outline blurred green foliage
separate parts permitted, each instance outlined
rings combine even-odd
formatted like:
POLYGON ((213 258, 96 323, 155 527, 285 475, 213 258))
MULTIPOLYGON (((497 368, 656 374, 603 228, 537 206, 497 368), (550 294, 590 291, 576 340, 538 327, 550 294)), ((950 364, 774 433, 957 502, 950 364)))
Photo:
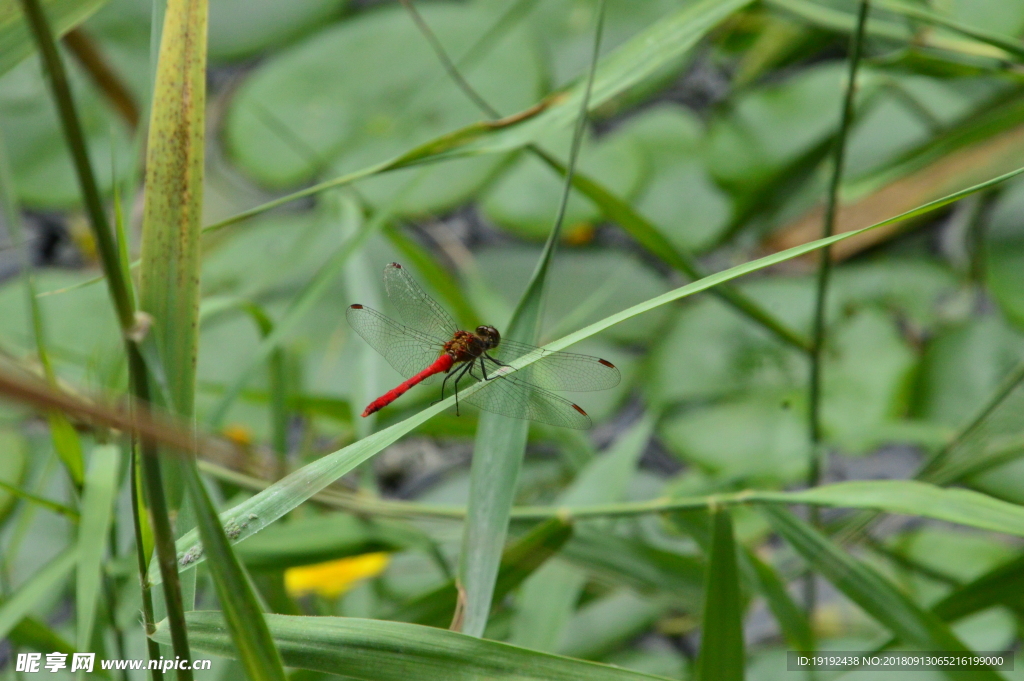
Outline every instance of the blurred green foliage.
MULTIPOLYGON (((344 324, 345 308, 356 301, 391 313, 379 277, 384 263, 401 261, 461 323, 505 326, 532 273, 562 196, 562 178, 527 148, 402 169, 287 205, 208 236, 204 247, 196 422, 205 424, 230 385, 246 382, 223 422, 236 456, 216 463, 268 481, 364 436, 373 428, 358 417, 363 405, 401 379, 344 324), (276 323, 311 279, 367 224, 383 215, 385 226, 361 244, 280 345, 279 375, 249 362, 264 335, 251 310, 276 323), (287 450, 281 460, 271 448, 275 408, 286 410, 287 450), (359 214, 350 224, 339 217, 347 205, 359 214)), ((949 628, 930 607, 1021 556, 1019 547, 998 536, 937 523, 886 523, 848 552, 836 540, 849 518, 830 517, 818 531, 774 510, 770 520, 792 545, 772 540, 773 525, 753 509, 737 506, 713 546, 706 512, 582 520, 557 544, 501 568, 516 577, 496 601, 486 637, 673 678, 694 678, 708 562, 739 572, 726 601, 745 613, 748 679, 781 679, 787 641, 743 556, 731 563, 733 537, 791 587, 808 563, 843 591, 825 590, 811 623, 823 648, 864 649, 908 632, 891 623, 904 612, 981 651, 1018 645, 1024 608, 992 599, 949 628), (884 579, 899 597, 841 587, 884 579)), ((1023 389, 1014 386, 980 429, 964 430, 1024 358, 1024 183, 1016 179, 842 254, 828 294, 822 408, 828 480, 909 477, 937 451, 957 465, 1006 456, 951 482, 1024 504, 1023 389)), ((752 5, 728 18, 693 50, 593 111, 577 167, 651 222, 668 242, 714 272, 817 235, 846 72, 846 48, 858 4, 850 0, 779 0, 752 5)), ((614 390, 572 395, 599 424, 592 435, 534 426, 516 495, 520 505, 613 503, 800 486, 814 450, 808 431, 808 357, 719 299, 704 294, 629 320, 572 349, 614 361, 624 378, 614 390)), ((399 2, 212 0, 205 219, 209 224, 301 188, 367 167, 486 117, 443 69, 424 36, 399 2)), ((863 227, 1022 164, 1024 132, 1019 58, 969 34, 980 29, 1017 42, 1024 32, 1024 0, 919 1, 949 24, 936 28, 886 7, 872 10, 841 191, 840 227, 863 227)), ((462 534, 452 520, 418 517, 415 509, 466 504, 475 414, 438 416, 342 480, 343 492, 403 500, 410 519, 367 520, 306 504, 238 550, 270 610, 383 619, 442 589, 443 626, 453 607, 449 579, 462 534), (285 593, 283 569, 382 549, 395 552, 386 571, 334 599, 285 593)), ((49 351, 63 388, 113 398, 126 392, 127 379, 116 320, 96 276, 95 249, 83 229, 79 190, 50 94, 12 0, 0 0, 0 132, 33 240, 0 250, 0 349, 7 364, 37 370, 36 346, 14 248, 32 253, 49 351)), ((596 0, 422 1, 419 11, 471 86, 504 116, 523 111, 585 75, 596 0)), ((579 190, 573 190, 546 294, 541 342, 553 340, 682 284, 669 256, 638 245, 579 190)), ((40 419, 6 401, 0 408, 0 606, 36 575, 62 577, 76 534, 72 522, 5 490, 7 486, 75 506, 80 492, 64 478, 40 419)), ((71 82, 102 191, 120 190, 134 248, 138 243, 140 140, 95 69, 65 46, 71 82)), ((45 3, 60 32, 77 26, 146 119, 151 79, 150 2, 111 0, 104 3, 45 3)), ((130 657, 144 657, 128 502, 116 509, 93 642, 114 658, 118 632, 130 657)), ((743 279, 737 289, 787 327, 809 337, 815 296, 813 260, 796 260, 743 279)), ((608 0, 603 55, 690 3, 685 0, 608 0)), ((45 582, 17 641, 77 640, 74 620, 61 614, 72 593, 45 582)), ((378 415, 384 427, 436 400, 435 388, 417 388, 378 415)), ((250 497, 253 486, 226 479, 210 485, 223 509, 250 497)), ((280 618, 286 664, 302 655, 302 626, 280 618)), ((536 145, 564 162, 571 132, 562 128, 541 136, 536 145)), ((357 640, 309 625, 307 644, 357 640)), ((207 573, 200 567, 200 607, 216 604, 207 573)), ((513 521, 513 538, 530 537, 526 521, 513 521)), ((507 653, 509 669, 536 654, 507 653)))

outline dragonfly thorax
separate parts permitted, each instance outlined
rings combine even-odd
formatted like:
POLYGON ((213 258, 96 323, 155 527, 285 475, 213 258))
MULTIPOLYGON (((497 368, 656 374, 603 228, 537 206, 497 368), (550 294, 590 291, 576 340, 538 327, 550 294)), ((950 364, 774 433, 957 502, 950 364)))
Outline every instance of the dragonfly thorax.
POLYGON ((455 362, 466 362, 481 356, 485 352, 496 347, 500 341, 500 336, 497 330, 488 326, 479 326, 475 333, 459 330, 453 335, 452 339, 445 343, 443 352, 451 356, 455 362))

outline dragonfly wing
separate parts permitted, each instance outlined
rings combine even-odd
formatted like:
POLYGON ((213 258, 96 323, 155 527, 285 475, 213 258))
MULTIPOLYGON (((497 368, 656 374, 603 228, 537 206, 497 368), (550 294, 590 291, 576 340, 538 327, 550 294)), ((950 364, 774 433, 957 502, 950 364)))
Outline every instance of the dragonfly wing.
POLYGON ((574 353, 545 351, 535 346, 513 341, 502 340, 498 348, 489 353, 502 363, 507 363, 531 353, 540 353, 542 357, 532 364, 516 372, 518 379, 548 390, 569 391, 594 391, 612 388, 620 382, 620 374, 617 368, 608 361, 593 356, 574 353))
POLYGON ((397 263, 391 263, 384 268, 384 279, 385 289, 389 299, 398 311, 404 322, 414 329, 432 337, 449 340, 459 328, 452 317, 417 284, 405 268, 397 263))
MULTIPOLYGON (((444 341, 433 338, 401 324, 370 308, 360 305, 352 305, 347 309, 346 316, 351 327, 375 350, 384 357, 393 368, 406 378, 410 378, 429 366, 440 356, 444 341)), ((430 383, 437 376, 431 376, 422 383, 430 383)))
POLYGON ((592 423, 588 415, 577 405, 562 397, 517 378, 518 373, 492 378, 485 386, 465 399, 465 401, 483 410, 509 417, 536 421, 556 426, 582 430, 590 428, 592 423))

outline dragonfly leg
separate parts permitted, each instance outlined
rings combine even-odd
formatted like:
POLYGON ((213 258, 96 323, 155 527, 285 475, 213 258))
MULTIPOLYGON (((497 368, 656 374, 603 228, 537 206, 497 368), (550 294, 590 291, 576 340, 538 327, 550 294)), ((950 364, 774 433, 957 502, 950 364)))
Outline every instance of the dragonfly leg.
POLYGON ((474 364, 470 362, 458 370, 457 374, 454 381, 454 389, 456 400, 456 415, 460 416, 458 396, 458 386, 459 382, 474 364))
POLYGON ((511 366, 498 360, 485 353, 480 357, 480 363, 483 374, 485 380, 493 380, 487 376, 486 369, 486 364, 485 360, 489 360, 499 367, 504 367, 511 366))

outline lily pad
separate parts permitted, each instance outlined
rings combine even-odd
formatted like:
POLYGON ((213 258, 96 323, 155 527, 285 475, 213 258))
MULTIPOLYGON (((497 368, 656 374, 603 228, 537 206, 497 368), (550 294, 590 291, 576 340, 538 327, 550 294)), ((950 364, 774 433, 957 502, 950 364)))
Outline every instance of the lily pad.
MULTIPOLYGON (((3 135, 14 177, 14 183, 18 198, 24 206, 42 208, 69 207, 80 203, 80 189, 52 99, 37 57, 33 56, 0 77, 0 119, 3 135)), ((72 68, 69 78, 94 169, 101 191, 110 191, 112 164, 122 174, 130 167, 132 159, 131 143, 126 128, 92 86, 72 68)))
POLYGON ((713 245, 721 236, 728 223, 732 210, 729 197, 713 181, 706 167, 703 150, 704 142, 703 125, 695 115, 683 107, 665 104, 644 111, 625 123, 621 132, 638 142, 649 168, 648 179, 634 205, 673 243, 686 250, 704 250, 713 245))
MULTIPOLYGON (((519 236, 538 240, 546 238, 554 223, 563 192, 564 179, 532 154, 524 153, 491 189, 481 203, 481 209, 487 218, 519 236)), ((631 136, 616 132, 592 144, 583 143, 578 163, 579 169, 622 198, 629 198, 636 192, 643 177, 644 165, 639 146, 631 136)), ((602 212, 591 201, 574 190, 567 205, 563 226, 563 234, 569 237, 598 220, 602 212)), ((564 159, 568 157, 572 131, 566 129, 542 146, 564 159)))
MULTIPOLYGON (((225 133, 228 149, 241 168, 262 185, 278 188, 294 186, 321 176, 332 176, 383 161, 431 138, 485 118, 442 70, 430 47, 401 7, 375 9, 318 33, 280 53, 255 70, 239 90, 228 112, 225 133)), ((359 187, 375 204, 390 201, 405 189, 399 207, 402 213, 426 212, 462 201, 483 184, 502 162, 501 156, 472 159, 361 182, 359 187), (411 173, 416 182, 414 190, 406 189, 411 173)), ((461 66, 465 76, 486 100, 502 112, 517 112, 538 100, 540 93, 540 62, 526 31, 516 28, 477 61, 461 66)), ((438 3, 422 7, 420 12, 456 61, 497 21, 496 12, 476 6, 438 3)))
MULTIPOLYGON (((541 326, 541 341, 552 340, 664 292, 668 288, 659 275, 634 257, 623 256, 622 252, 593 250, 578 252, 562 252, 555 258, 548 282, 544 316, 541 326)), ((483 250, 477 255, 479 270, 492 290, 514 305, 524 290, 537 260, 538 250, 524 247, 506 247, 483 250)), ((596 337, 622 342, 643 343, 650 341, 664 319, 667 311, 660 308, 612 327, 596 337)), ((500 328, 506 320, 487 320, 500 328)))

